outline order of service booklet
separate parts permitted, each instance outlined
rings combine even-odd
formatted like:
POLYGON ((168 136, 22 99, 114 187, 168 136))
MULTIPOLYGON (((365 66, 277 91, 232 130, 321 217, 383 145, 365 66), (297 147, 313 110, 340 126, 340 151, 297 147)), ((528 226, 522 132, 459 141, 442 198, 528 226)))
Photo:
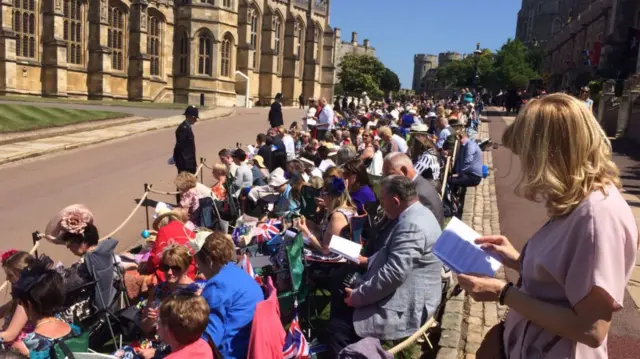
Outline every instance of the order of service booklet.
POLYGON ((339 236, 333 235, 330 242, 329 246, 329 250, 334 253, 341 255, 347 259, 356 263, 359 263, 359 257, 362 247, 362 245, 345 238, 339 236))
POLYGON ((495 256, 484 250, 474 241, 481 236, 470 227, 457 218, 453 217, 437 240, 433 248, 433 253, 446 265, 459 274, 479 274, 493 277, 501 266, 500 262, 495 256))

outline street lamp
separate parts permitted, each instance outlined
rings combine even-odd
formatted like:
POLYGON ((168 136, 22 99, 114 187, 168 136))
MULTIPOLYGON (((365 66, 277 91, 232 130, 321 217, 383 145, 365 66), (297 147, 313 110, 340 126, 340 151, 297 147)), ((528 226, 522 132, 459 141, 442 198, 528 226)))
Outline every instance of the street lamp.
POLYGON ((477 90, 478 67, 479 58, 482 53, 480 49, 480 45, 479 41, 476 45, 476 49, 474 52, 474 69, 472 83, 472 89, 477 90))

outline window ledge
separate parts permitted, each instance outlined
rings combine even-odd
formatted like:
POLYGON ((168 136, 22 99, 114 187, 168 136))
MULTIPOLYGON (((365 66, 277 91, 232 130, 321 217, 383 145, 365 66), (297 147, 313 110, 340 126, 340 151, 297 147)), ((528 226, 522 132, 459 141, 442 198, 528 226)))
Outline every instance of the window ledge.
POLYGON ((20 65, 40 65, 42 64, 38 61, 34 59, 30 58, 16 57, 16 63, 20 65))

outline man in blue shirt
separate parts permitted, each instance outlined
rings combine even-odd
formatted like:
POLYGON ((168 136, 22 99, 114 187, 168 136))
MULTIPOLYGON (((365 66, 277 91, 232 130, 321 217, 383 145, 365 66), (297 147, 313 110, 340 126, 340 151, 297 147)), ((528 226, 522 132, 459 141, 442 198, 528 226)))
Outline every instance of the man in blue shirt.
POLYGON ((463 129, 460 130, 460 148, 458 152, 458 158, 456 159, 454 173, 449 182, 452 186, 474 187, 478 185, 482 178, 482 173, 483 163, 482 152, 477 143, 469 138, 468 133, 463 129))

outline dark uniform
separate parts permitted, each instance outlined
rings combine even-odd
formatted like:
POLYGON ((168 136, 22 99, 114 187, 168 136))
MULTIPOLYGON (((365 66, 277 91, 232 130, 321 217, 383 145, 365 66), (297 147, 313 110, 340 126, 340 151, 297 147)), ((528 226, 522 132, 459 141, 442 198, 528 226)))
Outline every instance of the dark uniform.
POLYGON ((281 97, 282 99, 282 94, 278 93, 275 98, 276 99, 271 106, 268 116, 269 121, 271 128, 277 128, 284 125, 283 119, 282 108, 280 102, 281 97))
MULTIPOLYGON (((195 139, 191 124, 187 119, 178 126, 175 132, 176 139, 176 143, 174 148, 173 157, 178 173, 185 171, 195 174, 197 169, 196 158, 195 139)), ((198 109, 194 106, 189 106, 185 111, 185 116, 190 117, 198 117, 198 109)))

